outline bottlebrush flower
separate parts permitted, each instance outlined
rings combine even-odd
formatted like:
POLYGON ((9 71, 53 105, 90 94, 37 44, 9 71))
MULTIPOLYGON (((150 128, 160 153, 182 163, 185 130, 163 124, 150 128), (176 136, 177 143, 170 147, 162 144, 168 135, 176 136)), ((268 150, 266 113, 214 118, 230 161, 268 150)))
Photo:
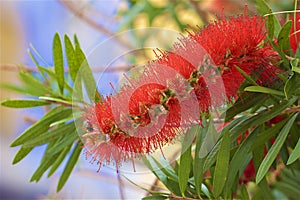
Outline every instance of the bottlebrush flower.
POLYGON ((129 100, 125 98, 130 88, 124 87, 116 96, 107 98, 102 102, 96 103, 93 107, 89 107, 86 116, 88 123, 92 125, 93 129, 83 137, 85 145, 88 150, 88 154, 93 155, 93 160, 97 160, 101 164, 104 162, 109 163, 113 160, 118 169, 122 162, 148 153, 158 148, 160 148, 167 143, 171 142, 176 135, 179 129, 181 119, 179 102, 176 98, 165 96, 167 92, 164 86, 157 84, 146 84, 135 90, 129 100), (157 123, 145 129, 144 126, 148 125, 155 117, 159 118, 158 120, 164 119, 161 127, 157 127, 157 123), (155 113, 151 112, 150 107, 161 104, 164 102, 164 107, 162 107, 155 113), (112 99, 115 99, 120 107, 112 109, 112 99), (129 113, 126 112, 123 105, 129 102, 129 113), (120 119, 115 119, 113 113, 113 109, 120 115, 116 115, 120 119), (165 109, 169 111, 167 115, 164 111, 165 109))
POLYGON ((175 44, 173 52, 161 52, 161 55, 157 55, 157 60, 149 62, 138 80, 129 80, 129 84, 122 87, 118 93, 105 99, 102 103, 96 103, 88 108, 85 114, 87 121, 94 128, 83 136, 89 154, 93 155, 95 160, 101 163, 114 161, 117 167, 124 161, 149 153, 174 140, 179 131, 186 128, 185 124, 200 122, 196 118, 200 116, 200 112, 208 112, 210 108, 222 105, 229 99, 238 97, 237 91, 244 79, 235 67, 237 66, 250 75, 256 76, 258 83, 263 84, 273 81, 277 69, 271 62, 278 57, 267 42, 263 42, 266 36, 265 21, 259 16, 248 17, 246 6, 244 15, 227 19, 223 17, 203 28, 195 29, 186 37, 180 39, 180 43, 175 44), (172 70, 179 74, 177 82, 177 76, 171 74, 172 70), (181 76, 190 86, 184 87, 186 83, 179 78, 181 76), (190 101, 193 93, 197 101, 190 101))
POLYGON ((291 47, 296 54, 297 49, 299 45, 300 39, 300 14, 299 9, 300 11, 300 6, 298 6, 298 12, 296 14, 296 18, 295 20, 293 13, 290 18, 292 21, 292 25, 290 39, 290 43, 291 47))

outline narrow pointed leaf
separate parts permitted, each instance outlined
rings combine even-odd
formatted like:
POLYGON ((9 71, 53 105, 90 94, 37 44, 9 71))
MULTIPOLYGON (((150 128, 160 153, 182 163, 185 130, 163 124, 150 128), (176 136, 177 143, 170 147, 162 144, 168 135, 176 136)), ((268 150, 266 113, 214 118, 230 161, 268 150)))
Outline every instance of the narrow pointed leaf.
POLYGON ((41 178, 42 176, 56 160, 58 158, 59 154, 60 153, 57 153, 50 157, 47 157, 47 159, 43 159, 39 166, 32 176, 30 180, 30 182, 34 181, 38 182, 41 178))
POLYGON ((64 124, 60 126, 55 129, 48 132, 48 131, 29 141, 24 143, 23 145, 26 149, 27 148, 38 146, 49 142, 59 138, 60 137, 66 134, 72 134, 75 130, 75 124, 72 122, 68 124, 64 124))
POLYGON ((48 154, 54 154, 60 151, 61 151, 67 146, 74 143, 74 141, 78 139, 79 136, 78 136, 76 132, 69 132, 64 134, 66 134, 66 135, 50 149, 47 153, 48 154))
POLYGON ((271 13, 268 17, 267 21, 268 33, 268 37, 272 40, 274 36, 275 24, 275 16, 272 14, 271 13))
POLYGON ((50 124, 58 120, 60 120, 71 115, 72 113, 72 109, 65 109, 64 107, 60 106, 58 107, 56 107, 51 110, 43 117, 42 118, 27 129, 11 144, 11 147, 17 146, 22 144, 35 138, 40 134, 46 132, 49 128, 50 124))
POLYGON ((14 108, 25 108, 34 107, 50 105, 50 103, 46 101, 40 100, 4 100, 6 101, 2 101, 1 104, 3 106, 14 108))
POLYGON ((182 149, 180 159, 180 163, 178 172, 179 184, 180 189, 182 196, 185 196, 185 190, 186 190, 190 172, 191 168, 192 159, 191 150, 191 145, 196 133, 194 128, 189 131, 186 134, 182 143, 182 149))
POLYGON ((70 75, 73 81, 74 82, 75 82, 77 74, 78 71, 80 66, 77 61, 76 57, 75 50, 70 39, 66 34, 64 37, 64 38, 66 54, 68 64, 70 75))
POLYGON ((203 172, 203 167, 205 159, 206 158, 200 158, 200 151, 203 140, 203 134, 207 132, 206 131, 203 127, 202 130, 200 126, 196 126, 195 129, 197 135, 196 144, 195 156, 194 160, 193 171, 195 181, 195 185, 197 193, 200 198, 201 194, 201 188, 204 171, 203 172))
POLYGON ((280 91, 269 88, 264 87, 260 86, 249 86, 245 88, 244 91, 255 92, 269 94, 273 95, 284 96, 284 93, 280 91))
POLYGON ((181 195, 179 186, 178 182, 176 182, 170 179, 164 172, 165 171, 160 170, 159 165, 158 167, 152 156, 148 156, 146 159, 145 155, 142 159, 144 163, 152 172, 169 190, 171 192, 177 195, 181 195))
POLYGON ((230 132, 231 136, 231 140, 233 141, 237 139, 239 135, 240 135, 246 131, 249 128, 253 126, 257 126, 273 118, 278 115, 287 108, 291 106, 297 99, 297 97, 291 97, 288 101, 284 101, 284 100, 278 105, 273 107, 273 109, 271 110, 266 111, 257 115, 252 116, 242 121, 232 128, 230 132))
POLYGON ((225 114, 225 121, 229 121, 235 116, 240 113, 245 111, 253 107, 254 106, 263 102, 266 100, 267 96, 263 94, 258 93, 256 94, 250 94, 244 95, 235 102, 233 106, 228 109, 225 114), (245 103, 246 102, 248 103, 245 103))
POLYGON ((23 88, 27 95, 28 94, 35 96, 39 96, 51 94, 53 93, 51 89, 49 88, 39 80, 32 75, 32 74, 25 72, 20 72, 19 75, 22 82, 24 86, 23 87, 23 88))
POLYGON ((299 95, 300 93, 300 74, 296 73, 293 73, 291 77, 289 77, 289 78, 286 82, 285 86, 284 87, 284 91, 286 98, 287 99, 291 98, 291 96, 295 94, 295 95, 299 95))
POLYGON ((299 60, 300 59, 296 58, 290 61, 290 62, 292 66, 292 71, 296 72, 296 73, 300 74, 300 71, 299 60))
POLYGON ((213 193, 215 198, 219 197, 222 192, 223 188, 225 184, 227 175, 229 162, 230 154, 230 143, 231 145, 229 134, 230 133, 226 132, 225 133, 222 140, 220 149, 218 153, 215 170, 214 169, 213 188, 213 193))
MULTIPOLYGON (((255 0, 258 13, 263 16, 266 15, 264 16, 268 15, 267 16, 271 13, 272 13, 272 9, 270 7, 266 2, 265 0, 255 0)), ((277 37, 279 33, 281 27, 280 23, 276 17, 272 18, 274 19, 274 33, 275 37, 277 37)), ((270 15, 274 15, 272 14, 270 15)))
POLYGON ((263 131, 256 137, 255 141, 252 146, 251 149, 251 151, 257 148, 259 148, 265 144, 268 140, 276 135, 285 124, 286 123, 288 119, 286 119, 282 121, 275 125, 270 128, 267 129, 263 131))
POLYGON ((260 166, 256 175, 256 183, 259 183, 266 174, 268 171, 279 152, 281 148, 284 143, 287 136, 290 130, 290 129, 294 122, 298 114, 297 112, 286 124, 281 131, 276 139, 274 143, 268 152, 266 156, 262 162, 260 166))
MULTIPOLYGON (((65 148, 60 152, 58 157, 57 158, 53 163, 51 166, 51 168, 47 176, 50 177, 57 169, 61 164, 62 162, 65 158, 69 152, 72 146, 72 144, 67 145, 69 146, 65 146, 65 148)), ((47 153, 47 155, 49 154, 51 153, 47 153)), ((57 152, 59 152, 58 150, 57 152)))
MULTIPOLYGON (((34 181, 38 182, 41 178, 42 176, 55 161, 58 156, 58 153, 57 155, 47 156, 43 156, 38 168, 37 169, 32 176, 30 180, 30 182, 34 181)), ((46 152, 54 145, 57 140, 53 141, 48 143, 45 153, 46 152)))
MULTIPOLYGON (((220 148, 220 141, 218 141, 216 145, 213 148, 206 158, 204 163, 203 170, 206 171, 215 163, 217 158, 217 154, 220 148)), ((246 120, 248 118, 242 117, 240 117, 234 120, 228 125, 224 128, 222 130, 220 134, 218 135, 222 135, 227 131, 228 131, 234 127, 246 120)), ((231 142, 235 141, 232 138, 231 142)))
POLYGON ((168 199, 168 196, 163 196, 153 195, 155 196, 151 196, 143 197, 142 200, 161 200, 168 199))
POLYGON ((199 154, 200 158, 202 158, 206 157, 213 148, 217 142, 218 140, 219 135, 216 130, 214 124, 212 120, 210 120, 209 123, 208 127, 207 132, 205 135, 205 137, 201 146, 201 148, 199 154))
POLYGON ((20 149, 15 156, 13 160, 12 164, 15 164, 19 162, 31 152, 33 148, 27 148, 21 147, 20 149))
POLYGON ((250 200, 249 194, 245 185, 243 184, 242 183, 241 190, 241 199, 246 200, 250 200))
POLYGON ((78 142, 75 147, 70 157, 62 174, 59 180, 59 182, 57 188, 57 192, 61 190, 65 184, 69 177, 72 171, 76 164, 82 150, 81 145, 83 144, 79 142, 78 142))
POLYGON ((300 155, 300 138, 299 138, 297 143, 289 158, 287 162, 287 165, 290 165, 291 164, 298 159, 299 159, 300 155))
POLYGON ((64 84, 64 68, 63 53, 61 41, 60 37, 58 33, 56 33, 54 37, 53 44, 53 54, 54 68, 58 84, 60 91, 61 94, 63 94, 64 84))
POLYGON ((80 48, 76 47, 75 51, 78 63, 80 67, 79 71, 78 72, 77 78, 79 78, 80 79, 76 81, 81 81, 83 82, 89 99, 94 101, 95 99, 96 89, 96 85, 92 71, 90 68, 86 58, 83 52, 80 48))
POLYGON ((234 182, 239 170, 240 170, 241 164, 242 163, 246 162, 248 153, 250 148, 255 140, 256 137, 258 133, 259 132, 257 128, 253 131, 252 131, 240 146, 234 154, 229 165, 229 169, 230 169, 228 172, 227 178, 224 189, 224 193, 227 197, 230 193, 231 195, 231 190, 233 186, 234 182))
POLYGON ((280 31, 278 37, 278 44, 280 48, 283 52, 287 53, 288 50, 290 50, 290 32, 292 24, 292 21, 290 20, 286 22, 280 31))
POLYGON ((245 72, 240 68, 237 66, 234 67, 244 76, 244 77, 247 81, 255 86, 259 86, 258 85, 254 79, 253 79, 245 72))

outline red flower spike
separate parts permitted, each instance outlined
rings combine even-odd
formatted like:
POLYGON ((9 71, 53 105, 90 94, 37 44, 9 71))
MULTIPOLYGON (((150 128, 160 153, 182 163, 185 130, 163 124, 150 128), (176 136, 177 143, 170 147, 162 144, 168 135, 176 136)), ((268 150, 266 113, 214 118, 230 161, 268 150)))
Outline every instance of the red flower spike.
POLYGON ((259 16, 248 17, 246 6, 244 15, 236 18, 232 17, 228 19, 224 17, 202 29, 198 27, 199 31, 195 30, 187 37, 180 39, 180 43, 175 44, 173 52, 161 52, 161 56, 157 56, 157 60, 151 62, 145 67, 144 72, 138 72, 139 80, 128 80, 129 84, 122 87, 118 93, 87 109, 86 119, 93 128, 83 138, 89 153, 100 163, 109 163, 114 161, 118 168, 123 162, 151 152, 174 140, 180 131, 185 129, 190 125, 200 122, 200 112, 207 112, 213 107, 220 106, 230 99, 238 97, 238 89, 244 78, 236 68, 236 65, 249 75, 256 76, 258 83, 262 85, 272 82, 276 79, 277 68, 271 63, 279 57, 270 45, 263 42, 266 36, 265 21, 259 16))
POLYGON ((294 18, 294 14, 291 14, 290 20, 291 18, 292 22, 292 26, 290 34, 290 45, 294 52, 295 54, 296 52, 300 42, 300 14, 299 9, 300 11, 300 6, 298 6, 297 10, 299 11, 296 14, 296 19, 294 18))

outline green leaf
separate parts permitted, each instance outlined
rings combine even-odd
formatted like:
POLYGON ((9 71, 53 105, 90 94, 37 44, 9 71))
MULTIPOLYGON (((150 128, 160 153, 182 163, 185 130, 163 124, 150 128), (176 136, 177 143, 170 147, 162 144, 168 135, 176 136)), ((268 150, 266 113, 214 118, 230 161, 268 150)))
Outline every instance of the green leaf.
POLYGON ((32 74, 25 72, 20 72, 19 75, 21 80, 24 85, 23 88, 25 93, 35 96, 39 96, 51 94, 53 93, 51 89, 50 89, 44 84, 39 80, 35 78, 32 74))
MULTIPOLYGON (((210 168, 216 161, 217 154, 220 148, 221 141, 222 139, 217 142, 217 143, 213 148, 206 158, 204 164, 203 168, 204 172, 210 168)), ((240 117, 236 119, 235 119, 229 124, 226 127, 222 129, 221 133, 218 135, 221 135, 225 133, 227 131, 235 127, 242 122, 245 121, 245 117, 240 117)), ((231 142, 235 141, 232 138, 231 142)))
POLYGON ((278 37, 278 44, 281 50, 282 51, 287 54, 290 49, 290 40, 289 35, 290 37, 290 32, 292 24, 292 21, 290 20, 286 22, 280 31, 278 37))
POLYGON ((279 190, 280 191, 281 191, 291 199, 298 199, 300 195, 299 187, 295 187, 287 183, 281 182, 275 182, 273 186, 279 190))
POLYGON ((194 177, 196 190, 199 197, 201 197, 201 188, 204 171, 203 172, 203 167, 205 159, 206 158, 200 158, 200 151, 203 140, 203 134, 207 132, 208 131, 203 128, 199 127, 201 126, 196 126, 192 128, 194 128, 196 133, 197 133, 196 145, 194 163, 193 167, 193 171, 194 177))
POLYGON ((59 154, 55 154, 50 157, 43 157, 46 159, 43 159, 39 166, 32 176, 30 180, 30 182, 34 181, 38 182, 42 176, 51 165, 56 161, 59 156, 59 154))
POLYGON ((64 124, 60 126, 55 129, 48 132, 48 131, 29 141, 26 142, 22 145, 26 148, 28 148, 38 146, 47 143, 56 139, 65 134, 69 134, 74 132, 76 129, 74 122, 72 122, 68 124, 64 124))
POLYGON ((275 136, 284 125, 287 121, 289 119, 286 119, 276 124, 270 128, 266 129, 266 130, 261 132, 256 138, 254 143, 253 144, 251 148, 251 152, 252 151, 257 148, 261 148, 270 138, 275 136))
POLYGON ((15 156, 13 160, 12 164, 15 164, 19 162, 31 152, 33 148, 27 148, 21 147, 20 149, 15 156))
MULTIPOLYGON (((29 51, 29 54, 33 61, 36 65, 40 73, 43 77, 46 84, 48 85, 52 85, 54 79, 56 82, 57 78, 55 73, 52 69, 54 68, 48 68, 40 66, 34 56, 30 49, 29 51), (46 76, 47 73, 50 76, 46 76)), ((67 90, 71 93, 72 93, 72 87, 69 85, 68 80, 65 80, 64 85, 67 90)), ((38 53, 34 48, 33 50, 37 55, 38 53)), ((48 65, 45 61, 41 58, 46 65, 48 65)), ((40 55, 37 56, 41 57, 40 55)))
POLYGON ((266 174, 276 157, 285 141, 290 129, 294 122, 298 114, 297 112, 293 117, 290 118, 290 119, 283 128, 276 139, 276 140, 268 152, 266 156, 262 162, 260 166, 256 175, 256 183, 259 183, 266 174))
POLYGON ((235 126, 232 128, 230 132, 231 136, 231 141, 232 141, 236 140, 238 136, 242 133, 243 133, 249 128, 253 126, 257 126, 273 118, 278 115, 287 108, 291 106, 297 99, 297 97, 290 97, 292 98, 287 101, 283 100, 280 104, 275 106, 271 109, 267 111, 259 113, 259 114, 252 116, 248 118, 248 117, 240 122, 235 126))
POLYGON ((180 163, 178 172, 179 184, 180 190, 183 197, 185 196, 185 192, 187 185, 191 168, 192 159, 191 150, 191 145, 196 133, 194 129, 190 129, 186 134, 182 143, 182 149, 180 159, 180 163))
POLYGON ((23 94, 27 94, 27 92, 23 87, 17 86, 13 84, 4 83, 0 83, 0 87, 8 90, 23 94))
POLYGON ((235 67, 244 77, 247 81, 255 86, 259 86, 258 85, 255 80, 254 80, 245 72, 240 68, 239 67, 235 65, 235 67))
MULTIPOLYGON (((264 157, 264 152, 265 152, 264 148, 260 147, 252 150, 254 168, 257 173, 257 171, 264 157)), ((259 189, 263 192, 260 195, 264 196, 259 199, 265 198, 263 199, 274 199, 273 195, 272 194, 271 190, 268 183, 266 179, 266 177, 264 177, 258 185, 259 189)), ((257 141, 253 142, 256 143, 256 142, 257 141)))
POLYGON ((275 27, 275 16, 272 14, 271 13, 268 17, 267 21, 268 33, 268 37, 272 40, 274 36, 274 32, 275 28, 274 25, 275 27))
POLYGON ((68 63, 69 70, 72 81, 75 82, 78 71, 80 66, 77 61, 76 57, 75 50, 70 39, 66 34, 64 37, 64 38, 66 54, 67 59, 68 63))
POLYGON ((152 159, 156 164, 159 169, 167 176, 172 180, 176 182, 178 182, 178 177, 175 171, 167 160, 164 159, 166 158, 162 158, 158 160, 156 160, 153 156, 152 159))
POLYGON ((230 192, 232 188, 237 175, 239 170, 240 170, 241 164, 242 163, 246 162, 248 153, 250 148, 255 140, 256 137, 259 131, 259 130, 257 127, 255 130, 251 132, 248 136, 242 143, 234 154, 230 163, 229 168, 230 169, 228 172, 227 179, 225 184, 224 191, 225 196, 227 196, 232 192, 230 192))
POLYGON ((53 44, 53 54, 54 68, 58 84, 58 85, 60 89, 60 93, 63 94, 64 86, 64 68, 63 53, 61 41, 60 37, 58 33, 56 33, 54 37, 53 44))
POLYGON ((284 96, 284 93, 280 91, 269 88, 264 87, 260 86, 249 86, 245 88, 244 91, 255 92, 269 94, 273 95, 284 96))
POLYGON ((216 130, 214 124, 213 120, 210 120, 209 123, 208 127, 207 132, 204 139, 202 144, 201 147, 199 154, 200 158, 202 158, 206 157, 213 148, 216 143, 217 143, 219 135, 216 130))
POLYGON ((168 189, 168 190, 176 195, 181 195, 180 191, 179 184, 171 179, 165 174, 163 170, 161 170, 157 164, 152 157, 153 156, 148 156, 147 159, 144 155, 142 158, 142 159, 144 163, 152 172, 168 189))
POLYGON ((48 75, 50 71, 51 73, 52 71, 39 65, 38 62, 33 53, 32 50, 31 51, 29 48, 28 53, 32 61, 34 62, 40 73, 41 74, 48 85, 50 84, 50 82, 46 76, 46 72, 48 75))
POLYGON ((39 100, 4 100, 6 101, 2 101, 1 104, 3 106, 14 108, 27 108, 32 107, 43 106, 50 105, 50 103, 45 101, 39 100))
MULTIPOLYGON (((55 161, 58 156, 58 154, 50 156, 43 156, 39 166, 32 176, 30 180, 30 182, 34 181, 38 182, 42 176, 55 161)), ((53 140, 55 141, 50 142, 47 146, 46 152, 54 145, 57 140, 53 140)))
POLYGON ((61 106, 59 106, 52 109, 44 116, 42 118, 27 129, 10 145, 12 147, 20 145, 35 138, 40 134, 44 133, 45 132, 49 129, 50 124, 54 122, 62 119, 71 115, 72 113, 72 109, 70 108, 65 108, 61 106))
POLYGON ((82 150, 81 145, 82 147, 82 143, 78 142, 73 151, 70 157, 62 174, 59 180, 59 182, 57 188, 57 192, 58 192, 62 189, 69 177, 75 165, 76 164, 82 150))
POLYGON ((246 186, 243 184, 242 183, 241 190, 241 199, 246 200, 250 200, 250 199, 246 186))
POLYGON ((244 95, 235 102, 233 106, 228 109, 225 114, 225 121, 229 121, 235 116, 253 107, 254 106, 259 104, 265 101, 267 97, 266 95, 258 93, 259 94, 250 94, 244 95), (245 103, 246 102, 248 103, 245 103))
MULTIPOLYGON (((62 162, 65 158, 69 152, 72 146, 72 144, 67 145, 69 146, 65 146, 65 147, 60 153, 56 160, 55 160, 51 166, 51 168, 49 172, 47 177, 50 177, 57 169, 61 164, 62 162)), ((47 151, 46 157, 49 154, 51 155, 50 151, 49 153, 47 151)), ((52 156, 54 154, 53 152, 52 156)), ((58 150, 57 152, 59 152, 58 150)))
POLYGON ((230 148, 231 144, 229 135, 228 131, 224 133, 219 152, 218 152, 215 170, 214 169, 213 188, 213 193, 215 198, 219 197, 222 192, 223 188, 225 184, 227 175, 229 162, 230 156, 230 148))
MULTIPOLYGON (((265 0, 256 0, 256 5, 258 13, 263 16, 270 16, 268 15, 275 16, 272 13, 272 9, 270 7, 266 2, 265 0)), ((274 33, 275 37, 277 37, 279 33, 281 26, 277 18, 276 17, 272 18, 274 19, 274 33)))
POLYGON ((299 59, 294 59, 290 61, 292 67, 292 71, 296 72, 296 73, 300 74, 299 59))
POLYGON ((168 197, 166 196, 161 196, 155 195, 153 196, 148 196, 141 199, 144 200, 161 200, 168 199, 168 197))
POLYGON ((296 73, 293 73, 291 77, 290 76, 286 83, 284 87, 284 91, 286 98, 287 99, 292 98, 290 97, 294 94, 299 95, 300 93, 300 74, 296 73))
POLYGON ((71 106, 73 105, 71 101, 67 101, 63 99, 51 97, 45 96, 40 96, 39 99, 48 101, 49 102, 64 104, 66 106, 71 106))
POLYGON ((300 171, 294 168, 287 168, 283 169, 283 170, 281 174, 282 179, 281 180, 292 185, 296 187, 298 187, 300 183, 300 171))
POLYGON ((297 143, 289 158, 287 162, 287 165, 289 165, 293 163, 295 161, 300 157, 300 138, 299 138, 297 143))
POLYGON ((76 47, 75 51, 78 63, 80 67, 80 69, 79 69, 76 82, 80 82, 81 83, 83 81, 87 94, 89 99, 94 101, 95 99, 96 89, 96 85, 92 71, 90 68, 86 58, 82 50, 77 46, 76 47))
POLYGON ((47 153, 48 154, 54 154, 61 151, 67 146, 74 143, 74 141, 78 139, 79 135, 78 137, 76 130, 75 132, 65 132, 65 134, 63 138, 64 139, 62 139, 53 146, 47 153))

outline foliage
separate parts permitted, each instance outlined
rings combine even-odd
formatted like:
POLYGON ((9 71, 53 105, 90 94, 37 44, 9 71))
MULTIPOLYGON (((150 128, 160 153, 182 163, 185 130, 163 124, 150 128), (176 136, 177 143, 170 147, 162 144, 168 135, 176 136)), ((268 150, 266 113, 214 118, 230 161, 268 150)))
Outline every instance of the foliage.
MULTIPOLYGON (((237 198, 246 199, 275 198, 278 194, 296 200, 300 194, 298 189, 300 182, 300 136, 300 115, 300 69, 299 65, 300 55, 299 47, 295 53, 290 46, 290 32, 292 23, 289 19, 285 24, 281 25, 276 16, 264 1, 257 0, 258 10, 262 16, 267 15, 268 40, 281 57, 278 65, 284 73, 281 73, 276 85, 266 86, 261 86, 257 84, 253 77, 249 76, 237 66, 237 70, 244 76, 245 80, 239 90, 241 95, 233 104, 228 106, 224 116, 226 115, 226 126, 220 131, 211 126, 212 119, 208 117, 203 120, 202 126, 193 126, 186 135, 182 143, 184 150, 178 160, 173 163, 165 163, 162 168, 162 162, 150 156, 143 158, 144 163, 163 184, 166 190, 158 191, 146 190, 152 195, 143 199, 191 198, 196 199, 218 199, 237 198), (204 138, 209 134, 217 134, 217 142, 205 156, 200 156, 201 148, 205 145, 204 138), (189 141, 193 141, 191 145, 189 141)), ((49 178, 54 173, 64 160, 68 159, 57 186, 57 191, 61 190, 73 170, 82 150, 82 144, 77 133, 75 122, 80 117, 80 113, 73 112, 72 107, 77 106, 73 92, 82 86, 76 86, 76 78, 80 71, 80 67, 84 67, 85 71, 81 81, 85 83, 88 95, 92 100, 96 87, 94 79, 85 56, 75 35, 73 44, 66 34, 63 43, 57 33, 53 41, 53 67, 43 67, 39 63, 41 56, 33 49, 29 52, 37 67, 38 72, 27 72, 20 68, 20 79, 23 85, 19 87, 14 85, 3 85, 8 88, 32 96, 32 99, 8 100, 1 102, 4 107, 23 108, 43 106, 48 110, 44 116, 27 129, 12 143, 11 147, 21 146, 13 161, 13 165, 19 162, 37 146, 43 145, 47 146, 39 166, 31 177, 30 181, 39 181, 47 170, 49 178), (64 70, 68 65, 68 73, 64 70)), ((101 101, 100 95, 96 95, 96 100, 101 101)))
MULTIPOLYGON (((70 39, 66 34, 64 38, 64 44, 70 74, 65 72, 64 57, 61 40, 58 34, 56 34, 53 41, 53 53, 54 67, 44 67, 39 64, 36 58, 42 58, 33 48, 29 53, 37 66, 38 72, 27 72, 20 68, 20 78, 22 82, 22 87, 18 87, 13 85, 4 85, 4 87, 33 96, 33 99, 6 100, 1 103, 4 106, 15 108, 24 108, 40 106, 46 106, 46 114, 22 133, 11 145, 11 147, 21 146, 13 161, 13 165, 19 162, 31 152, 33 148, 42 145, 48 145, 39 166, 31 177, 30 181, 38 181, 48 169, 48 177, 50 177, 58 168, 62 163, 64 159, 69 159, 60 178, 57 189, 59 191, 66 182, 72 171, 77 161, 82 150, 82 144, 78 136, 75 124, 75 120, 81 116, 72 110, 73 103, 77 99, 72 99, 73 93, 73 87, 70 85, 74 84, 77 73, 82 63, 87 63, 84 55, 77 40, 76 35, 74 38, 75 44, 72 44, 70 39)), ((93 77, 86 77, 87 82, 92 82, 88 84, 93 84, 93 77)))

